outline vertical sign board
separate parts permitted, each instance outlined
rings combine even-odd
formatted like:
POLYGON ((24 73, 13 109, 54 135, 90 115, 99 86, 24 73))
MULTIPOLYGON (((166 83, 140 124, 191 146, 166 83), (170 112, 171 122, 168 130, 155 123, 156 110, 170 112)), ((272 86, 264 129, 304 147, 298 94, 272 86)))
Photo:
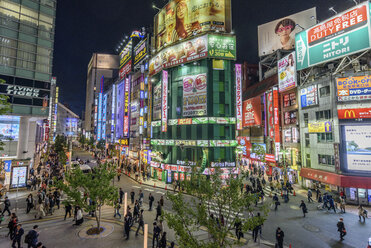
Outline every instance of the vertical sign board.
POLYGON ((114 84, 112 88, 112 100, 111 105, 112 103, 111 114, 111 141, 112 143, 114 142, 114 138, 115 122, 115 113, 116 93, 116 85, 114 84))
POLYGON ((280 135, 279 112, 279 98, 278 91, 277 87, 274 87, 273 90, 273 100, 274 118, 274 128, 275 146, 275 151, 276 160, 278 160, 278 156, 280 151, 280 135))
POLYGON ((236 110, 237 130, 242 130, 242 121, 243 117, 242 110, 242 79, 241 64, 237 64, 235 65, 236 81, 236 110))
POLYGON ((131 76, 130 76, 125 79, 125 90, 124 97, 125 95, 124 106, 124 125, 123 129, 124 137, 129 137, 129 111, 130 93, 130 88, 131 76))
POLYGON ((162 124, 162 132, 167 132, 167 127, 168 109, 168 72, 164 70, 163 72, 162 79, 162 112, 161 116, 162 124))
POLYGON ((274 122, 273 105, 273 93, 274 92, 270 91, 266 93, 266 103, 267 111, 266 109, 267 114, 267 118, 268 126, 267 130, 268 132, 268 137, 272 139, 274 138, 274 122))
POLYGON ((296 69, 295 56, 295 52, 292 52, 287 56, 278 61, 278 76, 279 88, 279 92, 283 92, 295 88, 297 84, 296 69))
POLYGON ((98 96, 98 107, 97 111, 98 116, 97 128, 97 140, 99 140, 103 137, 101 135, 102 129, 102 117, 103 99, 103 90, 104 80, 104 76, 102 76, 101 79, 100 84, 100 88, 98 96))
POLYGON ((371 4, 367 1, 339 14, 304 31, 297 34, 295 38, 297 63, 297 70, 301 70, 312 66, 326 62, 366 50, 370 48, 369 4, 371 4))

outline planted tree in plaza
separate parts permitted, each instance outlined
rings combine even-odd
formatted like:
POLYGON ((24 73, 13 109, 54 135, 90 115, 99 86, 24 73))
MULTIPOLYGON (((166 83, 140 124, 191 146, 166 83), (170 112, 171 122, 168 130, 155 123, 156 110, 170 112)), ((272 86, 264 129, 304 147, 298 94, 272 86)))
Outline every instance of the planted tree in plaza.
POLYGON ((167 197, 170 201, 172 205, 172 212, 164 212, 164 217, 169 227, 175 231, 177 241, 180 247, 195 248, 214 248, 231 247, 240 242, 235 239, 235 224, 241 223, 241 231, 244 232, 254 229, 257 225, 262 225, 266 218, 268 211, 266 205, 255 209, 255 203, 258 199, 258 196, 254 194, 241 193, 242 179, 236 178, 231 175, 227 179, 220 169, 207 169, 205 170, 211 172, 209 176, 204 175, 202 169, 193 166, 191 179, 182 182, 182 188, 193 197, 186 196, 181 192, 175 195, 168 192, 167 197), (245 218, 245 213, 257 210, 261 212, 261 216, 245 218), (205 231, 209 234, 207 239, 199 239, 198 236, 200 229, 205 231))
MULTIPOLYGON (((10 109, 11 111, 9 100, 8 102, 9 97, 5 95, 0 95, 0 115, 4 115, 10 112, 10 109)), ((12 140, 14 140, 10 137, 5 137, 2 135, 0 135, 0 150, 4 150, 3 146, 6 144, 1 140, 8 139, 9 143, 12 140)), ((2 84, 6 83, 6 81, 2 79, 0 79, 0 84, 2 84)))
POLYGON ((118 197, 118 189, 110 184, 116 175, 114 166, 108 162, 95 167, 90 173, 83 173, 79 167, 76 168, 67 172, 65 178, 65 182, 58 182, 57 187, 61 189, 67 196, 71 204, 79 206, 86 212, 95 212, 95 217, 97 226, 90 230, 90 234, 99 234, 103 230, 101 227, 101 210, 104 205, 108 205, 113 206, 118 197))

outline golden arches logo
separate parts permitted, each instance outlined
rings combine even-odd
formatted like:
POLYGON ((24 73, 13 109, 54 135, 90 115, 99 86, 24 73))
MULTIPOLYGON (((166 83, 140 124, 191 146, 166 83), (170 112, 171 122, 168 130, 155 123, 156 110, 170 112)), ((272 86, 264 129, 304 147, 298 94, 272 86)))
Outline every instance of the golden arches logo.
POLYGON ((348 118, 356 118, 356 114, 355 113, 353 110, 346 110, 344 113, 344 118, 347 118, 348 115, 348 118))

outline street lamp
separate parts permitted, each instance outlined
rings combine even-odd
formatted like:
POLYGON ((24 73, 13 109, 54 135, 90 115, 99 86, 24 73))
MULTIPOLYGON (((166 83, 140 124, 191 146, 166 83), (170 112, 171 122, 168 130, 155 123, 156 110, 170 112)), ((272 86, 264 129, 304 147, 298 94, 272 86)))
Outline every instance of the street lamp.
POLYGON ((152 4, 152 8, 157 10, 160 11, 162 10, 159 8, 154 4, 152 4))
POLYGON ((333 8, 335 7, 330 7, 329 10, 335 12, 333 13, 338 14, 338 12, 333 8))

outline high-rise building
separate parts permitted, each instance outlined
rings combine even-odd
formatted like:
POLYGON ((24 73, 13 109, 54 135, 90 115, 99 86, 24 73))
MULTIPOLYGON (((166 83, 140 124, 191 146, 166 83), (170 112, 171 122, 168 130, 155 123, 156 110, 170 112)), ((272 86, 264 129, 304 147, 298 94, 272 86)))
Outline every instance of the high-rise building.
POLYGON ((98 115, 99 109, 103 104, 103 95, 104 87, 108 87, 108 85, 113 83, 112 79, 116 77, 118 73, 119 65, 119 56, 117 55, 94 53, 89 63, 88 67, 87 82, 86 94, 85 117, 84 127, 87 135, 96 135, 96 129, 101 129, 98 125, 101 121, 98 115))
POLYGON ((35 148, 40 146, 47 136, 45 131, 39 131, 49 126, 48 122, 53 55, 56 8, 56 0, 0 0, 0 80, 2 84, 0 86, 0 94, 8 96, 11 104, 11 111, 5 116, 1 116, 0 123, 2 139, 5 144, 4 149, 1 153, 1 157, 35 160, 35 148))

